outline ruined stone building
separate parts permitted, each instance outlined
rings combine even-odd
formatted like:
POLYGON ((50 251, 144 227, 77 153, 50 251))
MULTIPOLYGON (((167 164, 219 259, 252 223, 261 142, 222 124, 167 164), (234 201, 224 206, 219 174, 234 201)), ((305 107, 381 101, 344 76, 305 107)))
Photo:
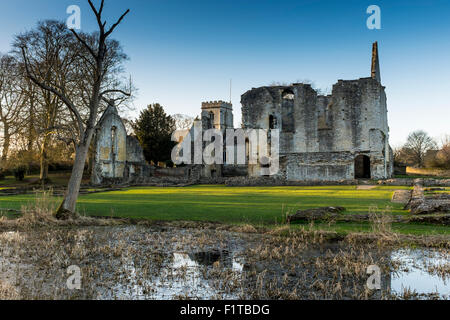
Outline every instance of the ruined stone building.
MULTIPOLYGON (((255 88, 241 96, 243 129, 266 129, 270 135, 271 130, 278 129, 280 133, 279 170, 274 177, 285 181, 332 181, 362 179, 382 179, 391 178, 393 171, 393 160, 392 151, 389 145, 389 131, 387 115, 387 101, 384 87, 381 82, 378 52, 378 45, 374 42, 372 54, 372 71, 370 77, 353 80, 339 80, 333 87, 331 95, 320 95, 308 84, 299 83, 288 86, 270 86, 255 88)), ((149 167, 145 160, 142 149, 135 137, 128 137, 123 122, 114 106, 111 102, 97 126, 94 142, 94 160, 92 175, 92 184, 135 182, 147 182, 156 176, 166 176, 195 181, 206 179, 234 177, 261 177, 261 165, 207 164, 182 165, 177 168, 158 169, 149 167)), ((225 134, 226 129, 233 129, 233 106, 225 101, 202 102, 201 117, 197 123, 202 130, 219 129, 225 134)), ((191 129, 191 142, 193 145, 193 129, 191 129)), ((249 148, 246 142, 247 154, 249 148)))
MULTIPOLYGON (((389 132, 385 88, 381 83, 377 42, 373 46, 371 77, 354 80, 339 80, 333 87, 331 95, 320 95, 308 84, 295 84, 288 86, 275 86, 255 88, 242 95, 242 106, 243 126, 247 129, 280 129, 280 170, 277 177, 285 180, 322 181, 334 181, 346 179, 365 178, 381 179, 391 177, 393 170, 392 152, 389 143, 389 132)), ((249 169, 249 176, 259 176, 260 165, 251 165, 249 169)))
POLYGON ((95 185, 115 183, 133 182, 143 177, 149 176, 149 167, 145 160, 142 148, 136 138, 132 136, 128 136, 123 122, 113 102, 110 102, 109 105, 99 121, 97 125, 94 137, 92 163, 91 183, 95 185))

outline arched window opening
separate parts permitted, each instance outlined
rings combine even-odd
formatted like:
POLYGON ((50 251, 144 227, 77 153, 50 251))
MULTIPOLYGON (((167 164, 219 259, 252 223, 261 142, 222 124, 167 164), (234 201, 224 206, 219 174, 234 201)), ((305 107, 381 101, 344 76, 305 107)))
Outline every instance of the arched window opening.
POLYGON ((249 162, 250 154, 250 147, 249 140, 250 139, 246 138, 245 143, 245 148, 246 160, 246 164, 250 163, 249 162))
POLYGON ((116 146, 117 127, 115 126, 114 125, 111 129, 111 151, 113 155, 114 156, 116 152, 115 150, 116 146))
POLYGON ((295 96, 292 90, 291 89, 287 89, 282 92, 282 99, 285 100, 294 100, 295 96))
POLYGON ((295 132, 295 126, 294 103, 294 98, 295 96, 292 90, 288 89, 287 89, 282 92, 282 109, 281 128, 283 132, 287 132, 291 133, 295 132))
POLYGON ((209 129, 210 129, 214 128, 215 122, 215 117, 213 112, 210 112, 209 115, 210 115, 209 120, 209 127, 208 125, 209 129))

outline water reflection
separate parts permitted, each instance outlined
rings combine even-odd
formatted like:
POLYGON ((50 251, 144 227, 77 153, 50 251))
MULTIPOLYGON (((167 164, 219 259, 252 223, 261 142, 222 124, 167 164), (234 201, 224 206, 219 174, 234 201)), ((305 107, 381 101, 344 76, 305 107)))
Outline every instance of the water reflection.
MULTIPOLYGON (((133 289, 127 291, 138 293, 134 295, 125 294, 125 290, 119 290, 121 298, 133 299, 148 298, 144 293, 149 291, 143 288, 148 285, 152 287, 151 299, 167 299, 195 297, 199 299, 211 299, 215 298, 228 299, 235 299, 240 298, 235 294, 228 294, 215 287, 211 280, 209 272, 217 268, 222 270, 227 269, 241 276, 244 274, 244 264, 235 252, 212 250, 212 251, 189 253, 179 252, 173 253, 169 263, 162 269, 157 277, 143 282, 137 281, 138 275, 133 267, 128 264, 124 267, 132 270, 132 276, 136 280, 133 289)), ((406 290, 426 295, 432 294, 447 300, 450 296, 450 286, 448 276, 430 273, 427 268, 443 266, 449 263, 448 256, 435 251, 419 249, 401 249, 391 253, 390 258, 398 268, 384 279, 383 291, 387 291, 400 296, 406 290)))
POLYGON ((449 264, 448 254, 443 254, 436 251, 415 249, 402 249, 392 252, 391 257, 392 261, 398 262, 400 265, 399 271, 391 273, 391 292, 401 294, 405 289, 417 292, 423 294, 435 294, 439 295, 443 298, 450 298, 450 285, 448 276, 441 276, 428 272, 428 268, 438 268, 449 264))
POLYGON ((160 300, 189 298, 204 299, 220 298, 221 299, 238 299, 237 295, 228 293, 216 287, 208 276, 208 272, 213 268, 228 269, 236 274, 239 277, 243 269, 243 265, 237 261, 235 257, 227 251, 221 251, 213 250, 207 252, 187 253, 179 252, 173 253, 169 263, 161 269, 158 275, 150 279, 143 280, 140 276, 142 270, 137 269, 131 259, 123 266, 129 278, 126 285, 120 284, 113 289, 117 293, 108 298, 129 299, 153 299, 160 300))
MULTIPOLYGON (((206 231, 190 231, 175 229, 164 232, 129 227, 121 229, 84 229, 68 232, 64 230, 52 232, 0 232, 0 284, 5 283, 14 287, 24 298, 65 299, 240 299, 285 299, 279 293, 298 291, 294 298, 302 299, 339 298, 354 298, 353 292, 364 291, 366 278, 365 269, 367 263, 378 264, 382 270, 390 270, 382 274, 382 290, 369 298, 383 298, 385 293, 391 292, 401 297, 405 289, 422 294, 439 294, 432 296, 448 299, 450 295, 450 251, 443 249, 409 249, 393 250, 388 247, 363 246, 356 248, 349 248, 340 243, 312 245, 305 251, 293 251, 288 260, 285 252, 278 247, 269 245, 252 254, 261 238, 247 238, 237 233, 225 233, 218 241, 216 233, 211 232, 206 243, 203 237, 206 231), (65 290, 67 276, 64 269, 69 265, 79 263, 83 271, 84 290, 75 293, 65 290), (355 265, 361 272, 352 277, 353 268, 345 275, 346 279, 338 278, 334 284, 330 270, 339 272, 355 265), (344 286, 344 295, 328 296, 336 284, 344 286), (323 267, 337 260, 335 268, 323 267), (313 284, 332 284, 321 289, 313 284), (267 254, 278 249, 279 256, 267 254), (199 244, 199 237, 205 242, 199 244), (60 239, 64 239, 62 249, 60 239)), ((366 298, 360 294, 355 298, 366 298)))

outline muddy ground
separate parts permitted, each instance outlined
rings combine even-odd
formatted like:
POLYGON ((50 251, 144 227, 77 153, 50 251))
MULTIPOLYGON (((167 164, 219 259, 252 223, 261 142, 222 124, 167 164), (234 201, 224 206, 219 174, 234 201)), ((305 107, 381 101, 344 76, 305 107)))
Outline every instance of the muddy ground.
POLYGON ((319 235, 315 238, 300 232, 288 234, 284 232, 256 233, 251 230, 244 230, 252 233, 212 229, 186 228, 168 225, 134 226, 73 227, 43 228, 24 231, 0 231, 0 299, 7 299, 448 299, 450 292, 450 250, 446 248, 422 249, 407 249, 392 245, 382 245, 378 242, 360 242, 349 239, 338 241, 327 241, 319 235), (367 288, 367 267, 375 264, 381 269, 381 290, 371 290, 367 288), (78 266, 81 272, 81 290, 69 289, 67 283, 72 274, 67 274, 69 266, 78 266))

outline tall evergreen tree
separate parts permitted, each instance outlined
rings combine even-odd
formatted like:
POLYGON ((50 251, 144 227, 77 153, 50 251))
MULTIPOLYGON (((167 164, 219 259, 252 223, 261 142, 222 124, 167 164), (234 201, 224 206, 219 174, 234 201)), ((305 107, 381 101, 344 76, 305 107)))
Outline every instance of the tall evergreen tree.
POLYGON ((176 125, 175 121, 171 116, 166 114, 163 108, 160 104, 149 105, 144 111, 142 111, 138 119, 132 124, 136 135, 144 150, 144 154, 147 161, 152 161, 156 164, 158 162, 165 162, 171 160, 171 153, 173 148, 176 144, 171 139, 172 134, 176 129, 176 125))

